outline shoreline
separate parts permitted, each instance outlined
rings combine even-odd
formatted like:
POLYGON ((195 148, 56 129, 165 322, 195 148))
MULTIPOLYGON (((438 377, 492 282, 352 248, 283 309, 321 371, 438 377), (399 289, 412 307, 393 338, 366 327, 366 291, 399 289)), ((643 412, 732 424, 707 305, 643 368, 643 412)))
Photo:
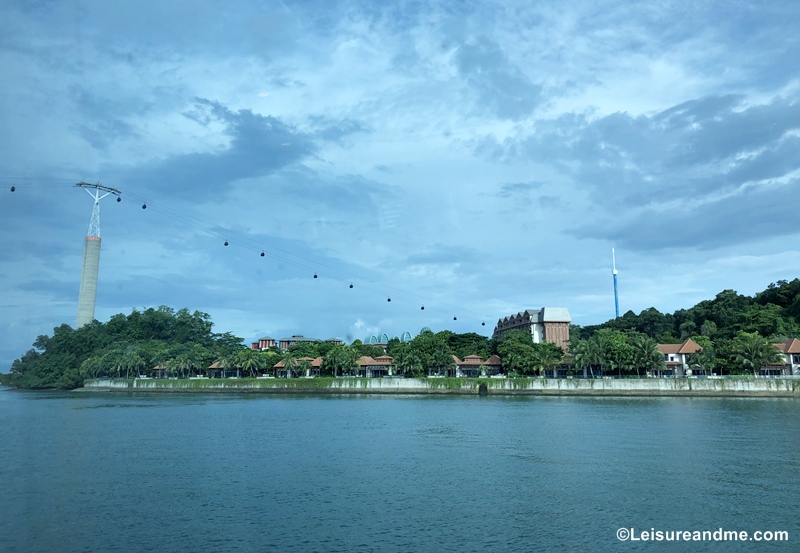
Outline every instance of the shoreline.
POLYGON ((739 397, 800 398, 800 379, 711 378, 707 379, 680 378, 674 379, 555 379, 533 378, 408 378, 317 378, 285 379, 266 378, 161 380, 147 379, 99 379, 87 381, 84 386, 73 391, 78 393, 115 392, 274 394, 296 394, 349 395, 356 394, 395 395, 549 396, 640 397, 739 397))

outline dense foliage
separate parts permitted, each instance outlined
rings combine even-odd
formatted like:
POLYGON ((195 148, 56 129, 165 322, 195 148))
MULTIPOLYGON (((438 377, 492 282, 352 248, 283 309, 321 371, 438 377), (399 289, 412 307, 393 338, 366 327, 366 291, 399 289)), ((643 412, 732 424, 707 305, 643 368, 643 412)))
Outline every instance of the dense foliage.
POLYGON ((800 279, 772 283, 764 291, 749 298, 729 289, 691 308, 666 315, 651 307, 637 315, 630 311, 601 325, 583 327, 572 325, 569 355, 551 343, 533 344, 529 333, 520 330, 507 332, 499 339, 490 339, 480 334, 424 331, 408 343, 393 337, 386 349, 356 340, 351 346, 326 342, 302 342, 283 352, 276 348, 259 353, 243 345, 242 340, 228 333, 213 333, 209 314, 165 307, 115 315, 106 323, 94 322, 76 331, 66 324, 54 329, 53 337, 38 336, 31 350, 13 363, 10 374, 2 376, 2 383, 21 388, 56 388, 69 389, 81 386, 85 378, 151 375, 156 366, 168 376, 184 377, 206 373, 211 364, 232 374, 257 376, 281 361, 290 375, 300 375, 310 368, 310 358, 322 357, 321 375, 357 374, 356 360, 362 356, 391 355, 395 367, 405 376, 442 374, 456 366, 452 356, 478 355, 484 359, 499 354, 505 373, 519 375, 554 375, 556 367, 592 374, 638 375, 664 369, 664 356, 658 350, 658 343, 678 343, 690 337, 704 349, 691 356, 690 366, 707 371, 757 373, 761 367, 780 360, 773 344, 800 335, 800 279))
POLYGON ((575 366, 579 368, 588 367, 599 372, 611 371, 621 375, 639 373, 640 369, 655 370, 663 369, 652 350, 659 344, 680 343, 689 337, 702 347, 702 351, 690 356, 690 366, 699 370, 724 374, 749 373, 757 374, 761 368, 782 361, 773 344, 800 336, 800 279, 769 284, 767 289, 751 297, 729 290, 722 291, 712 300, 702 301, 690 309, 681 309, 672 314, 663 314, 653 307, 643 310, 638 316, 631 311, 600 325, 571 328, 571 350, 575 366))
POLYGON ((731 289, 720 292, 714 299, 701 301, 692 308, 679 310, 671 314, 663 314, 653 307, 643 310, 638 316, 631 310, 619 317, 598 325, 573 328, 572 336, 583 339, 590 338, 597 330, 606 329, 622 331, 636 331, 655 339, 660 343, 679 343, 685 338, 697 335, 707 336, 713 339, 731 340, 741 333, 756 333, 775 342, 800 335, 800 278, 789 281, 783 280, 771 284, 762 292, 756 294, 752 297, 739 294, 731 289))
POLYGON ((208 314, 199 312, 190 313, 187 308, 176 311, 163 305, 157 309, 133 310, 130 315, 116 314, 106 324, 95 321, 77 330, 65 324, 55 328, 52 338, 43 334, 37 338, 31 350, 13 362, 10 374, 4 376, 4 384, 28 389, 51 388, 69 389, 81 386, 85 378, 103 376, 129 376, 157 366, 171 366, 175 371, 187 374, 191 371, 206 367, 215 361, 242 352, 242 340, 228 333, 218 334, 212 332, 212 323, 208 314))

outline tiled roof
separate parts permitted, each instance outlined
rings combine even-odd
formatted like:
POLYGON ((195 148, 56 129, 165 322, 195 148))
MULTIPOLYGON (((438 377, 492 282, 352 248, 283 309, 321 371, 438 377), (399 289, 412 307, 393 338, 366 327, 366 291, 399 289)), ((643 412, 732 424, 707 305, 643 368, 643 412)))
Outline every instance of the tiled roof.
POLYGON ((370 356, 362 356, 355 362, 360 366, 362 366, 375 365, 376 363, 375 359, 370 356))
POLYGON ((678 354, 682 344, 658 344, 658 349, 661 353, 666 354, 678 354))
POLYGON ((791 354, 800 354, 800 342, 797 338, 793 338, 783 343, 774 344, 782 353, 791 354))
POLYGON ((685 354, 691 354, 696 353, 702 351, 702 347, 694 341, 690 339, 686 339, 681 345, 681 348, 678 353, 685 354))
POLYGON ((682 344, 658 344, 658 350, 664 354, 693 354, 702 351, 702 347, 694 341, 690 339, 686 339, 682 344))
POLYGON ((280 339, 281 342, 285 341, 302 342, 318 342, 321 340, 314 338, 307 338, 302 335, 294 335, 290 337, 285 337, 280 339))
POLYGON ((497 355, 493 355, 487 359, 484 363, 486 365, 494 366, 494 365, 498 366, 502 364, 501 360, 497 355))

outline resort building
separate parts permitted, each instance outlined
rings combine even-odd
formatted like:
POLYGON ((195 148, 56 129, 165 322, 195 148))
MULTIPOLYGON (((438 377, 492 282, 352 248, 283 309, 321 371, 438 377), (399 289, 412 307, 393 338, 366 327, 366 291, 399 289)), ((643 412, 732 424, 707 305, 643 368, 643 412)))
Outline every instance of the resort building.
MULTIPOLYGON (((292 335, 294 336, 282 338, 277 340, 268 336, 264 336, 256 341, 251 343, 251 349, 259 351, 264 351, 274 347, 278 347, 282 350, 286 350, 290 347, 299 343, 317 343, 324 342, 322 340, 314 338, 307 338, 302 335, 292 335)), ((331 338, 324 341, 332 343, 339 346, 343 341, 337 338, 331 338)))
POLYGON ((225 378, 240 377, 241 373, 239 368, 235 367, 227 367, 219 361, 215 362, 206 369, 207 375, 210 378, 225 378))
POLYGON ((689 355, 701 352, 704 348, 691 339, 686 339, 682 344, 658 344, 658 350, 664 355, 664 359, 667 369, 657 376, 685 376, 689 368, 689 355))
POLYGON ((498 355, 492 355, 482 364, 485 368, 485 372, 486 376, 493 376, 500 375, 502 371, 502 362, 498 355))
POLYGON ((262 351, 266 350, 272 347, 277 347, 277 341, 273 338, 268 336, 264 336, 251 344, 251 347, 253 350, 262 351))
POLYGON ((529 309, 503 318, 498 321, 493 333, 493 338, 499 338, 503 333, 513 329, 518 329, 530 332, 534 343, 549 342, 556 344, 566 350, 569 338, 569 329, 571 318, 567 308, 561 307, 544 307, 540 309, 529 309))
POLYGON ((456 376, 461 377, 477 377, 481 376, 483 363, 483 359, 479 356, 475 355, 467 355, 463 360, 459 360, 456 356, 453 356, 457 367, 456 372, 456 376))
POLYGON ((773 344, 780 352, 783 356, 783 366, 773 365, 761 370, 762 374, 773 375, 800 375, 800 340, 794 338, 782 343, 773 344))
POLYGON ((281 338, 278 343, 278 347, 283 350, 286 350, 290 347, 299 343, 305 342, 308 343, 318 343, 322 341, 315 338, 307 338, 302 335, 294 335, 287 338, 281 338))
POLYGON ((295 366, 292 368, 287 368, 283 360, 280 361, 273 366, 275 377, 280 378, 305 377, 320 376, 321 372, 321 366, 323 361, 322 357, 313 358, 309 357, 302 357, 295 360, 295 366))
POLYGON ((463 360, 454 355, 451 355, 455 366, 447 368, 443 367, 428 367, 428 374, 432 376, 451 377, 461 377, 474 378, 486 376, 493 376, 501 374, 502 364, 500 359, 497 355, 493 355, 485 361, 479 355, 467 355, 463 360))
POLYGON ((393 376, 394 374, 393 358, 389 356, 384 355, 376 358, 369 356, 361 356, 356 362, 358 366, 358 376, 370 378, 376 377, 393 376))

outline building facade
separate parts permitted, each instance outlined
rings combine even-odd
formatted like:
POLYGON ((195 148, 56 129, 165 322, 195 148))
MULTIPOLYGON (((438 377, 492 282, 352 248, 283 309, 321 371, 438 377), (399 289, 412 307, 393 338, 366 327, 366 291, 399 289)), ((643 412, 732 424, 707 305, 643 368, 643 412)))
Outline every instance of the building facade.
POLYGON ((530 309, 499 319, 493 333, 493 338, 499 338, 503 333, 513 329, 523 330, 531 334, 534 343, 549 342, 556 344, 566 350, 568 346, 571 318, 567 308, 561 307, 544 307, 540 309, 530 309))
POLYGON ((783 343, 773 344, 779 350, 783 357, 783 367, 781 367, 780 373, 784 375, 800 375, 800 340, 793 338, 783 343))
POLYGON ((686 339, 680 344, 658 344, 658 350, 663 354, 666 367, 666 371, 660 371, 666 375, 677 376, 685 376, 689 367, 689 355, 702 352, 703 348, 694 341, 690 339, 686 339))

